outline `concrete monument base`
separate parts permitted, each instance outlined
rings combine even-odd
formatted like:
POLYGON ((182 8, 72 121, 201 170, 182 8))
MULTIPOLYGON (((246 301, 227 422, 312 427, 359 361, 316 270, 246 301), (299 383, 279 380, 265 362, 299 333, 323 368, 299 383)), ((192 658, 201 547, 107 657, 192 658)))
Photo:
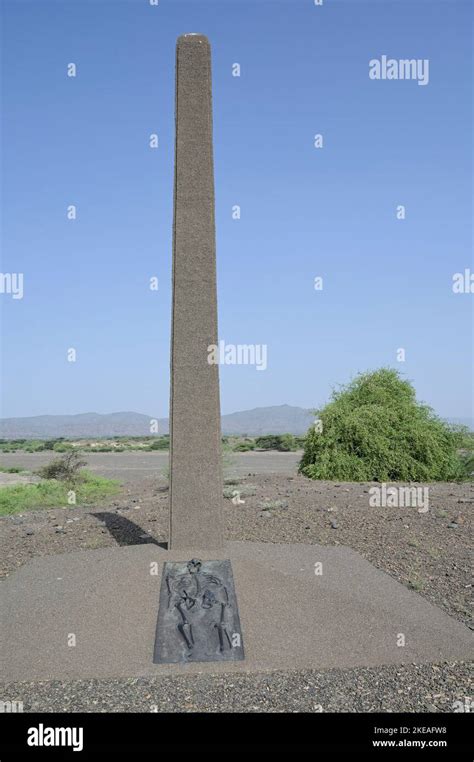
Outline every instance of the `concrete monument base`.
POLYGON ((245 651, 244 661, 212 663, 152 664, 162 569, 165 561, 215 558, 211 551, 195 549, 167 551, 154 544, 87 551, 38 558, 18 570, 2 583, 3 681, 94 678, 313 668, 317 669, 465 659, 472 657, 474 637, 467 628, 369 563, 350 548, 312 545, 281 545, 265 543, 229 542, 220 556, 231 560, 236 586, 245 651))

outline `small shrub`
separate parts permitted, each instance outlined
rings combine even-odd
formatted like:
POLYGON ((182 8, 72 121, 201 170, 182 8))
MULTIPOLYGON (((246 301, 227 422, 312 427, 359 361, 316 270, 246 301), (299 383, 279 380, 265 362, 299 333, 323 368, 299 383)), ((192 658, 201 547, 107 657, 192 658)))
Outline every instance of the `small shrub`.
POLYGON ((255 448, 255 443, 253 442, 241 442, 237 444, 236 444, 234 448, 235 453, 236 452, 244 452, 253 451, 255 448))
POLYGON ((73 447, 72 444, 67 443, 63 442, 59 442, 54 445, 52 449, 56 452, 68 452, 72 451, 73 447))
POLYGON ((289 434, 284 434, 280 435, 265 435, 256 438, 255 445, 257 448, 265 450, 275 450, 285 452, 291 451, 297 449, 294 435, 289 434))
POLYGON ((158 451, 169 450, 169 437, 159 437, 150 443, 149 447, 147 449, 151 451, 158 451))
POLYGON ((48 440, 43 441, 43 450, 54 450, 56 445, 58 445, 62 443, 64 438, 60 437, 62 438, 56 438, 48 440))
POLYGON ((80 479, 80 469, 86 465, 86 461, 80 460, 79 452, 71 451, 62 457, 55 460, 39 469, 37 472, 40 477, 44 479, 55 479, 59 481, 70 482, 74 482, 80 479))

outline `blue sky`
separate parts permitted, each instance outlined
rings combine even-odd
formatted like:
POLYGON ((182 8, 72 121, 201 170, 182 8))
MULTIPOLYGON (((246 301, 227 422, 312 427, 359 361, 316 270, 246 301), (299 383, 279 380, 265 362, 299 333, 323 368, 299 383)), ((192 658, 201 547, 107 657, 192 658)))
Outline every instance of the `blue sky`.
POLYGON ((213 49, 213 77, 219 334, 227 343, 268 345, 268 369, 229 365, 221 368, 222 413, 266 405, 291 404, 315 408, 326 401, 333 386, 347 381, 357 372, 391 364, 413 381, 419 396, 445 417, 473 417, 472 294, 453 294, 452 275, 472 266, 470 2, 326 0, 321 8, 311 0, 200 1, 161 0, 156 8, 146 0, 14 0, 3 0, 2 271, 24 273, 24 299, 2 293, 2 416, 15 416, 132 410, 158 416, 168 415, 174 107, 175 40, 190 30, 208 34, 213 49), (429 59, 429 85, 421 86, 415 81, 375 81, 368 78, 369 60, 382 57, 429 59), (149 134, 159 134, 159 149, 149 148, 149 134), (66 208, 77 205, 77 220, 67 220, 66 208), (314 134, 323 134, 324 148, 313 148, 314 134), (395 219, 398 204, 406 206, 406 220, 395 219), (159 277, 159 292, 148 289, 151 276, 159 277), (232 220, 232 205, 241 205, 241 220, 232 220), (66 77, 69 62, 77 65, 77 77, 66 77), (316 275, 324 278, 323 291, 313 290, 316 275), (70 346, 77 350, 76 363, 66 361, 70 346), (406 362, 396 362, 397 348, 406 350, 406 362), (232 77, 232 63, 241 65, 241 77, 232 77))

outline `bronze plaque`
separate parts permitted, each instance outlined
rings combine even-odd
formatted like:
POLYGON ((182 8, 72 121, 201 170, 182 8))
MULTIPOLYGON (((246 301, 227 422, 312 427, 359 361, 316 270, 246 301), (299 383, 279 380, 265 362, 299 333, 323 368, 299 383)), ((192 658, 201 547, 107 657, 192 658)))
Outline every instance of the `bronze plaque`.
POLYGON ((243 642, 230 560, 203 561, 193 559, 188 562, 166 562, 163 567, 154 653, 154 663, 175 663, 242 660, 244 656, 243 642))

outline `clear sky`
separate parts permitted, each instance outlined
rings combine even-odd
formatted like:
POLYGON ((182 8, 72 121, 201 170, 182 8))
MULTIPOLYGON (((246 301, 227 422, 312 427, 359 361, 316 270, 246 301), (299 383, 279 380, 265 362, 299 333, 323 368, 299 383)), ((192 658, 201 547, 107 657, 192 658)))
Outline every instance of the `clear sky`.
POLYGON ((473 268, 471 213, 471 3, 452 0, 325 0, 320 8, 311 0, 191 0, 160 0, 156 7, 147 0, 3 0, 2 273, 24 273, 24 298, 1 293, 3 320, 2 416, 17 416, 132 410, 156 416, 168 415, 175 48, 176 36, 191 31, 207 34, 212 44, 219 319, 219 337, 232 344, 267 344, 268 369, 228 365, 221 369, 222 413, 284 403, 315 408, 327 400, 332 386, 349 380, 356 372, 391 365, 414 381, 419 396, 446 417, 473 417, 473 294, 452 292, 452 274, 473 268), (369 79, 369 60, 382 57, 429 59, 429 82, 369 79), (160 136, 157 150, 148 146, 151 132, 160 136), (67 220, 68 205, 77 206, 77 220, 67 220), (241 220, 232 220, 232 205, 241 205, 241 220), (159 277, 159 291, 149 290, 149 278, 159 277), (67 64, 76 63, 77 77, 67 77, 67 64), (406 219, 396 219, 397 205, 406 206, 406 219), (67 362, 67 349, 76 348, 77 362, 67 362), (323 134, 323 148, 314 148, 314 134, 323 134), (313 289, 316 276, 323 276, 323 290, 313 289), (232 64, 240 63, 241 77, 232 76, 232 64), (405 349, 405 362, 396 361, 399 348, 405 349))

